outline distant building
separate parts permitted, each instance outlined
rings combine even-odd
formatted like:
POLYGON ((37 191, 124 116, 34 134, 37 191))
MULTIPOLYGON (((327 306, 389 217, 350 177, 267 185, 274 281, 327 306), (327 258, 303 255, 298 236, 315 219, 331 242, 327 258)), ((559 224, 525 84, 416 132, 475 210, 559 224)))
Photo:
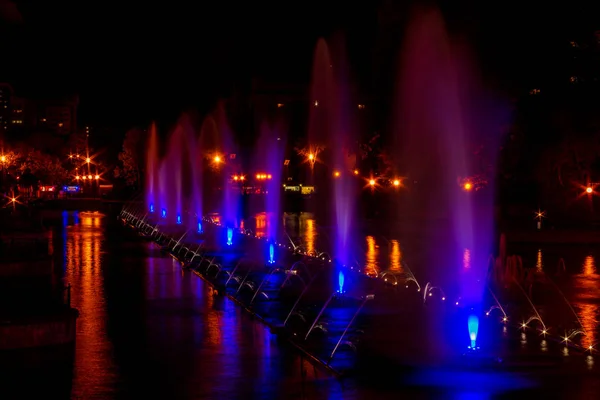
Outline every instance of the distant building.
POLYGON ((0 126, 4 132, 26 132, 39 131, 50 132, 59 135, 68 135, 75 132, 77 128, 77 110, 79 101, 78 96, 70 96, 58 98, 27 98, 16 95, 11 85, 4 83, 0 83, 0 126))
POLYGON ((11 115, 10 102, 13 95, 13 89, 11 85, 7 83, 0 83, 0 133, 4 133, 8 129, 10 125, 11 115))

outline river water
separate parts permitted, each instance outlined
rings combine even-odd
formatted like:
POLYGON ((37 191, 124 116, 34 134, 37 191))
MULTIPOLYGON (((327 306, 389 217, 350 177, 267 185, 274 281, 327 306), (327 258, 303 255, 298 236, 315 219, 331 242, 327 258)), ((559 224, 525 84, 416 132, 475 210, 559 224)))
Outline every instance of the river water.
MULTIPOLYGON (((512 397, 516 395, 562 395, 572 398, 596 398, 600 388, 597 369, 584 361, 577 361, 566 370, 562 367, 541 373, 521 372, 508 378, 497 375, 466 375, 444 370, 415 376, 411 384, 400 388, 387 385, 363 385, 350 380, 341 382, 316 369, 261 324, 253 320, 231 301, 215 294, 200 278, 186 271, 152 244, 138 240, 114 218, 95 212, 63 213, 59 231, 61 249, 54 251, 63 256, 64 279, 72 285, 72 306, 79 310, 76 351, 70 398, 93 399, 135 398, 204 399, 343 399, 366 398, 441 398, 476 399, 512 397), (470 385, 469 380, 492 381, 489 385, 470 385)), ((597 332, 598 280, 593 250, 582 249, 582 268, 571 273, 573 285, 583 285, 586 295, 576 296, 580 303, 574 305, 592 331, 597 332)), ((372 268, 386 268, 396 265, 402 256, 402 246, 396 241, 380 241, 373 235, 365 238, 365 259, 372 268)), ((305 217, 298 232, 315 246, 317 232, 316 221, 305 217)), ((382 382, 396 380, 396 377, 382 377, 382 382)), ((536 257, 538 251, 527 250, 536 257)))

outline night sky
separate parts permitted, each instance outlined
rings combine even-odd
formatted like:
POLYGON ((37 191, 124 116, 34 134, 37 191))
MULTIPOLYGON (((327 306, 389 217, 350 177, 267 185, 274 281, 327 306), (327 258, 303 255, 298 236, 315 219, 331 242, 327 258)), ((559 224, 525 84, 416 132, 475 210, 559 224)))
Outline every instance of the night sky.
MULTIPOLYGON (((26 94, 51 96, 61 92, 79 92, 81 101, 80 114, 85 123, 132 124, 155 118, 171 118, 186 107, 206 109, 220 96, 225 96, 235 89, 248 88, 252 77, 267 77, 281 81, 303 81, 309 72, 313 47, 317 38, 341 30, 347 33, 354 69, 363 75, 365 88, 369 86, 374 64, 374 49, 390 47, 392 53, 408 14, 409 2, 363 1, 285 1, 241 2, 219 1, 209 5, 204 2, 153 2, 124 5, 120 2, 54 2, 26 1, 14 3, 0 0, 0 9, 2 14, 0 79, 14 83, 18 90, 26 94), (376 16, 385 3, 394 3, 399 16, 393 33, 381 29, 376 16)), ((575 5, 550 9, 543 3, 505 2, 445 1, 440 4, 451 30, 467 37, 475 48, 484 72, 493 82, 520 81, 545 74, 557 63, 560 44, 579 34, 584 35, 600 28, 600 18, 595 22, 593 10, 575 5)))

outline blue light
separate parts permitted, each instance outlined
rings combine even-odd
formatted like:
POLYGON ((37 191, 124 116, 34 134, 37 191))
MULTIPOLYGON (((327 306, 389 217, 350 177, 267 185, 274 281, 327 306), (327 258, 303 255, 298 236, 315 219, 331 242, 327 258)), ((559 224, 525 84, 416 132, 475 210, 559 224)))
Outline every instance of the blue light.
POLYGON ((164 207, 161 211, 161 216, 162 218, 166 218, 167 214, 167 212, 165 208, 164 207))
POLYGON ((233 229, 231 228, 227 228, 227 245, 230 246, 232 245, 233 231, 233 229))
POLYGON ((203 232, 202 227, 202 225, 201 220, 198 220, 197 227, 197 231, 198 233, 202 233, 203 232))
POLYGON ((344 289, 345 277, 343 271, 339 271, 338 276, 338 292, 340 293, 344 293, 344 289))
POLYGON ((154 213, 154 205, 151 203, 150 202, 149 209, 150 213, 154 213))
POLYGON ((182 215, 177 215, 177 224, 181 224, 182 223, 181 216, 182 215))
POLYGON ((476 344, 478 333, 479 324, 479 320, 477 316, 473 314, 471 314, 468 318, 468 329, 470 341, 471 345, 470 346, 471 349, 475 349, 477 348, 476 344))
POLYGON ((269 258, 268 262, 269 264, 273 264, 275 263, 274 256, 275 251, 273 242, 272 244, 271 242, 269 245, 269 258))

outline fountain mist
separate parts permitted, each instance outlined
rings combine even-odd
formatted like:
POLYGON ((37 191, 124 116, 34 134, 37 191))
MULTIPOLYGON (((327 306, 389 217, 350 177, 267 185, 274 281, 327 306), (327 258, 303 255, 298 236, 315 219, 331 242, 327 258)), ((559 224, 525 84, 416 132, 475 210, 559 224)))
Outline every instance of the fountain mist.
POLYGON ((158 177, 155 175, 158 171, 158 137, 156 127, 157 126, 153 123, 150 128, 150 135, 148 141, 148 148, 146 162, 146 205, 150 212, 154 212, 155 206, 157 206, 157 194, 156 192, 158 188, 155 187, 158 177))
POLYGON ((329 193, 333 190, 332 194, 334 199, 331 223, 335 228, 334 246, 335 256, 341 264, 349 264, 354 258, 351 251, 351 233, 354 214, 356 191, 356 179, 348 172, 354 167, 348 164, 352 157, 352 147, 355 141, 349 117, 350 97, 343 44, 341 40, 335 42, 336 57, 332 57, 332 53, 326 41, 321 38, 316 45, 313 62, 311 94, 311 110, 309 120, 309 130, 308 135, 310 140, 327 149, 327 157, 326 163, 329 167, 328 173, 323 182, 330 186, 333 178, 333 187, 321 187, 321 192, 329 193))
MULTIPOLYGON (((481 185, 474 183, 464 190, 460 183, 485 171, 489 180, 490 172, 478 169, 481 162, 468 148, 483 141, 474 133, 485 132, 489 139, 490 119, 487 115, 486 126, 480 126, 475 118, 486 114, 480 107, 481 95, 475 91, 472 69, 468 68, 470 58, 462 48, 448 38, 440 12, 429 10, 420 10, 415 13, 408 29, 403 50, 403 67, 400 85, 401 101, 400 121, 397 128, 402 132, 401 142, 403 166, 412 180, 419 183, 413 190, 415 201, 410 211, 418 217, 419 225, 436 223, 436 229, 446 230, 446 237, 453 238, 449 243, 450 249, 440 249, 431 253, 449 252, 454 259, 466 249, 471 249, 471 268, 456 268, 446 265, 434 271, 436 280, 445 279, 444 286, 455 284, 462 303, 478 314, 484 293, 486 266, 485 259, 491 251, 493 239, 493 184, 481 185)), ((495 165, 494 156, 485 160, 486 165, 495 165)), ((441 260, 427 260, 429 265, 439 265, 441 260)), ((475 317, 470 319, 470 332, 474 326, 475 317)), ((498 144, 491 143, 489 148, 496 149, 498 144)), ((461 266, 457 259, 453 266, 461 266)), ((439 245, 432 242, 432 247, 439 245)))
POLYGON ((281 204, 282 179, 283 165, 285 153, 285 141, 281 133, 264 123, 260 128, 260 136, 256 153, 257 157, 254 161, 254 164, 267 174, 270 179, 265 179, 265 210, 267 214, 267 238, 271 241, 275 241, 279 240, 279 231, 282 225, 281 218, 282 209, 281 204))
POLYGON ((215 119, 216 120, 220 143, 219 147, 224 152, 220 156, 220 161, 216 162, 215 168, 220 169, 221 179, 222 197, 221 214, 223 218, 223 222, 226 226, 233 227, 237 226, 239 201, 240 197, 238 192, 234 191, 231 185, 231 176, 235 173, 237 166, 237 159, 230 157, 226 161, 223 154, 236 154, 235 146, 233 140, 233 134, 227 121, 226 111, 222 103, 217 108, 215 112, 215 119))

